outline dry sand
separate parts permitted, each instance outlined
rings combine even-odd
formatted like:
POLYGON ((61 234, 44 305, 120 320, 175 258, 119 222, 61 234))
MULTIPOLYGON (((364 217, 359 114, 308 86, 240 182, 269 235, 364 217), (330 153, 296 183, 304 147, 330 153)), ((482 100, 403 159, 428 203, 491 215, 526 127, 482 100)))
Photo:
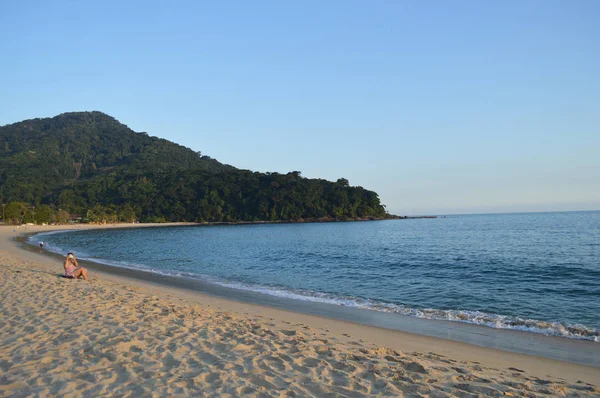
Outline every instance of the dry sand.
POLYGON ((464 396, 599 396, 600 369, 553 360, 483 348, 461 343, 387 330, 210 297, 92 271, 90 282, 60 278, 63 264, 53 259, 20 249, 10 238, 21 232, 51 229, 47 227, 32 227, 14 232, 12 227, 0 227, 0 396, 270 396, 464 396))

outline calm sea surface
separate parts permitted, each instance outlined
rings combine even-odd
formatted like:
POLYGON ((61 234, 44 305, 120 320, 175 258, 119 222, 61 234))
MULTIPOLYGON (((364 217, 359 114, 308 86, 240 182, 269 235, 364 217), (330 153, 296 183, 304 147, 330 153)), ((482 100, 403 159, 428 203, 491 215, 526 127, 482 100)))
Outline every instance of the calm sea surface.
POLYGON ((49 250, 64 253, 71 250, 80 257, 116 266, 142 269, 189 278, 196 278, 234 288, 251 290, 277 296, 330 303, 428 318, 481 324, 497 328, 515 329, 560 336, 600 341, 600 212, 538 213, 449 216, 444 218, 340 223, 173 227, 118 230, 96 230, 41 234, 29 239, 34 243, 44 239, 49 250))

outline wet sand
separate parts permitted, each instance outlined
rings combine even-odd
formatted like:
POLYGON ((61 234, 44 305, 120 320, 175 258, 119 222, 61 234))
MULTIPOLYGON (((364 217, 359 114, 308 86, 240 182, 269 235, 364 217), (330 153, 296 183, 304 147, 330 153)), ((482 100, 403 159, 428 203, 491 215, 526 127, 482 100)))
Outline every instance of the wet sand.
POLYGON ((89 282, 61 279, 62 265, 59 259, 20 249, 12 239, 18 234, 50 230, 57 227, 22 227, 13 232, 14 227, 0 227, 0 396, 58 395, 63 396, 101 395, 150 396, 192 395, 199 396, 488 396, 599 395, 600 368, 498 350, 442 339, 390 330, 226 299, 148 281, 94 271, 89 282))

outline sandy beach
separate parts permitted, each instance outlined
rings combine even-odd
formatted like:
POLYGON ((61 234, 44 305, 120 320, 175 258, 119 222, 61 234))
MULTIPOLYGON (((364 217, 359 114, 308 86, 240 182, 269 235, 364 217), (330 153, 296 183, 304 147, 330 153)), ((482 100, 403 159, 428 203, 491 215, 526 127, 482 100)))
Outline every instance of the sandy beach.
POLYGON ((22 250, 14 239, 19 234, 67 228, 54 226, 25 227, 0 226, 0 396, 110 396, 153 397, 176 396, 347 396, 399 396, 464 397, 487 396, 600 396, 600 368, 480 347, 452 341, 394 331, 224 299, 91 270, 90 281, 63 279, 61 261, 33 250, 22 250))

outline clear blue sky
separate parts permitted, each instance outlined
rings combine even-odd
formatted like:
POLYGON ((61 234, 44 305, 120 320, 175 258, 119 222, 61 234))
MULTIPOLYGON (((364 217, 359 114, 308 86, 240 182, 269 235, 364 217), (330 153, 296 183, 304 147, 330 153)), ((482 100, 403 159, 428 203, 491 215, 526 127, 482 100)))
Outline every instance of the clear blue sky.
POLYGON ((97 110, 110 114, 133 129, 168 139, 237 167, 261 171, 301 171, 304 176, 334 180, 344 176, 352 184, 375 190, 393 214, 413 214, 600 209, 600 1, 330 1, 272 2, 58 1, 6 1, 0 8, 0 125, 35 117, 47 117, 68 111, 97 110))

